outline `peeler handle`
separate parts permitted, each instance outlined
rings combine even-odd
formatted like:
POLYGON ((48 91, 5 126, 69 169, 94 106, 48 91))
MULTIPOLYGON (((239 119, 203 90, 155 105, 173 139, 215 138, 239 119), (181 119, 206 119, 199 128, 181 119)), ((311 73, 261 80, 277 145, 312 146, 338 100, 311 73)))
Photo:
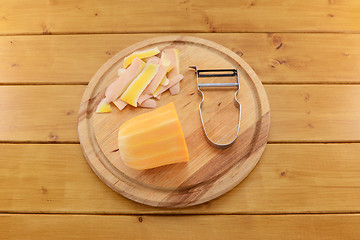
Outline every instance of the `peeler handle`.
MULTIPOLYGON (((189 67, 193 69, 196 71, 197 81, 197 89, 200 94, 201 94, 202 98, 202 99, 199 105, 199 109, 200 117, 204 133, 206 138, 210 145, 214 147, 224 149, 230 147, 236 140, 238 136, 240 128, 241 118, 241 105, 236 96, 240 88, 239 78, 238 74, 237 69, 205 70, 198 70, 196 66, 191 66, 189 67), (202 105, 204 101, 204 95, 200 88, 202 87, 237 87, 237 91, 235 93, 234 100, 235 98, 235 103, 239 110, 239 114, 238 121, 236 136, 229 142, 224 144, 220 144, 215 142, 211 140, 207 133, 204 123, 202 115, 202 105), (215 71, 230 71, 234 73, 231 75, 237 78, 237 82, 235 83, 199 83, 199 77, 215 77, 214 75, 200 75, 199 72, 212 72, 215 71)), ((227 74, 217 74, 216 77, 223 77, 227 74)))

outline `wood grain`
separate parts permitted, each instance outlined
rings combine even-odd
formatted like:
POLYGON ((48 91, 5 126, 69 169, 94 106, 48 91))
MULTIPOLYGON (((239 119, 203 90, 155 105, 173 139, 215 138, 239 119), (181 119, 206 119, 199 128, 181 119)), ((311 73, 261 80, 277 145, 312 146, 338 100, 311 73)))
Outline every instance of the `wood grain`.
MULTIPOLYGON (((266 85, 265 88, 269 98, 271 113, 271 124, 269 140, 273 142, 299 141, 340 142, 360 141, 360 119, 358 107, 360 92, 360 86, 356 85, 266 85)), ((4 113, 0 119, 0 141, 27 141, 62 142, 67 141, 78 142, 77 131, 77 114, 81 97, 86 86, 0 86, 0 102, 5 103, 0 105, 0 111, 4 113), (23 101, 18 101, 19 97, 23 101)))
POLYGON ((358 104, 357 95, 360 88, 358 85, 329 85, 325 86, 313 85, 286 85, 279 87, 274 85, 265 87, 269 96, 270 104, 272 111, 272 126, 270 130, 270 140, 283 142, 308 141, 321 142, 325 141, 334 142, 358 141, 360 134, 360 114, 358 104), (324 138, 324 132, 326 136, 326 141, 324 138))
POLYGON ((76 123, 77 119, 76 117, 80 101, 80 97, 84 90, 84 86, 0 86, 0 93, 1 103, 0 105, 1 113, 0 124, 0 141, 42 141, 46 142, 77 141, 76 123))
POLYGON ((93 0, 79 2, 48 0, 35 1, 27 0, 20 1, 5 1, 0 7, 0 34, 41 34, 86 33, 128 33, 151 32, 290 32, 351 32, 360 30, 360 19, 358 13, 360 9, 360 4, 357 0, 343 1, 294 1, 278 0, 269 2, 265 0, 255 0, 241 2, 232 0, 220 1, 213 0, 209 1, 204 0, 186 1, 163 1, 159 0, 153 1, 114 1, 108 0, 100 2, 93 0))
POLYGON ((271 142, 344 142, 348 144, 269 144, 255 171, 237 187, 220 198, 201 205, 184 209, 159 209, 138 204, 124 198, 105 186, 89 168, 78 144, 48 144, 55 143, 78 142, 76 114, 84 86, 0 86, 0 142, 42 142, 47 144, 0 144, 0 212, 17 214, 0 214, 0 239, 193 239, 359 239, 359 201, 360 143, 360 135, 358 106, 360 91, 360 35, 360 2, 355 0, 296 1, 292 0, 207 1, 201 0, 161 1, 110 1, 13 0, 0 3, 0 85, 53 84, 87 84, 94 73, 106 60, 128 45, 160 34, 113 34, 118 33, 157 33, 184 32, 219 43, 231 49, 247 61, 265 84, 292 84, 290 85, 266 85, 272 112, 271 142), (287 214, 283 215, 142 216, 138 214, 287 214), (104 216, 100 214, 132 214, 128 216, 104 216), (312 83, 323 84, 345 83, 350 85, 311 85, 312 83), (41 36, 11 36, 11 35, 41 34, 41 36), (38 213, 67 213, 63 214, 42 214, 38 213))
POLYGON ((282 239, 286 240, 291 239, 297 240, 308 239, 346 239, 350 240, 358 238, 360 231, 358 227, 360 220, 360 214, 322 215, 293 215, 253 216, 249 215, 235 216, 113 216, 69 215, 15 215, 1 214, 0 219, 0 238, 5 239, 65 239, 88 239, 177 239, 240 239, 282 239))
MULTIPOLYGON (((360 42, 360 36, 356 34, 288 34, 238 33, 218 34, 213 33, 209 34, 190 34, 190 35, 212 40, 230 49, 246 60, 255 71, 263 83, 360 83, 360 48, 358 42, 360 42)), ((0 37, 0 83, 17 84, 39 84, 43 83, 50 84, 87 84, 92 76, 105 61, 118 52, 132 44, 152 37, 161 36, 158 34, 112 34, 108 35, 80 35, 50 36, 18 36, 0 37)))
POLYGON ((257 166, 251 174, 240 184, 228 193, 217 199, 198 206, 181 209, 170 209, 156 208, 136 203, 121 196, 113 191, 100 181, 88 165, 82 153, 80 145, 74 144, 0 144, 0 200, 0 212, 23 213, 81 213, 104 214, 250 214, 292 213, 360 212, 360 191, 359 160, 360 152, 360 144, 269 144, 257 166))
MULTIPOLYGON (((145 40, 130 46, 117 54, 102 65, 93 77, 86 89, 82 98, 79 111, 79 140, 88 163, 101 180, 117 192, 134 201, 152 206, 167 207, 185 207, 203 203, 220 196, 234 187, 246 177, 255 166, 266 146, 270 124, 270 116, 269 105, 265 90, 256 74, 243 59, 230 50, 218 44, 204 39, 186 36, 164 36, 145 40), (150 110, 138 108, 126 108, 120 112, 116 109, 110 114, 95 114, 96 107, 105 96, 105 90, 116 79, 118 70, 123 64, 125 57, 136 51, 142 51, 154 47, 161 49, 175 48, 179 50, 180 73, 184 75, 181 85, 181 93, 175 96, 164 94, 158 103, 159 107, 172 102, 174 103, 185 138, 190 160, 185 164, 175 164, 147 170, 135 170, 125 165, 121 159, 118 143, 118 129, 125 122, 150 110), (207 134, 212 141, 223 144, 233 141, 236 137, 238 122, 242 120, 238 139, 229 148, 223 149, 213 148, 204 137, 198 109, 199 100, 195 93, 197 91, 195 73, 187 66, 196 66, 200 69, 210 69, 221 68, 238 70, 240 89, 237 95, 237 100, 242 104, 240 120, 238 107, 234 106, 236 89, 202 89, 205 98, 202 107, 202 115, 207 134), (198 121, 193 121, 197 115, 198 121)), ((220 81, 237 82, 238 78, 208 78, 202 81, 209 82, 220 81)))

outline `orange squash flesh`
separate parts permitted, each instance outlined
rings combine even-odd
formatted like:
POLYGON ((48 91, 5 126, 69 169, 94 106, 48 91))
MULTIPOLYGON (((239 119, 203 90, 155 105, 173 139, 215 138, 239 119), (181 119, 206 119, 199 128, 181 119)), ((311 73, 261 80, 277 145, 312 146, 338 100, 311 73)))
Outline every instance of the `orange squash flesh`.
POLYGON ((128 166, 137 169, 147 169, 170 164, 189 161, 189 156, 183 132, 173 103, 169 103, 169 104, 150 112, 140 115, 129 120, 119 127, 118 143, 119 150, 122 160, 128 166))

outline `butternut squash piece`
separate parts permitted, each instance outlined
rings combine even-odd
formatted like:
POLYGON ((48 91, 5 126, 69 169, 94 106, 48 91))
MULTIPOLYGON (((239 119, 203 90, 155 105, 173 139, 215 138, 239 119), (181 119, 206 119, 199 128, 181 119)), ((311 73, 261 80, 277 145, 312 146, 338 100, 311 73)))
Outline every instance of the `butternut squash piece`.
MULTIPOLYGON (((126 107, 127 103, 123 101, 119 98, 116 99, 118 100, 113 101, 113 103, 120 111, 124 109, 126 107)), ((129 72, 130 68, 126 69, 122 68, 121 67, 118 71, 118 77, 119 77, 127 70, 128 70, 129 72)), ((146 64, 142 64, 142 68, 144 65, 146 64)), ((134 64, 134 61, 133 62, 134 64)), ((141 72, 141 69, 140 70, 141 72)))
POLYGON ((138 76, 130 85, 120 98, 122 100, 135 107, 137 107, 137 102, 139 97, 152 79, 156 74, 159 68, 159 64, 147 63, 144 68, 143 70, 138 76))
MULTIPOLYGON (((177 49, 165 49, 164 52, 168 57, 171 62, 172 65, 174 66, 172 70, 168 72, 168 78, 170 78, 174 77, 179 74, 180 74, 179 58, 178 51, 177 49)), ((178 83, 171 87, 170 86, 170 91, 171 95, 175 95, 179 93, 180 91, 180 83, 178 83)))
POLYGON ((160 61, 160 65, 159 69, 157 73, 153 79, 149 84, 144 91, 145 93, 149 94, 153 94, 154 92, 161 83, 167 73, 167 71, 170 65, 170 61, 168 59, 165 53, 162 53, 160 61))
POLYGON ((113 101, 113 103, 120 111, 124 109, 127 105, 127 103, 123 101, 119 98, 117 100, 113 101))
POLYGON ((112 83, 110 85, 106 90, 105 95, 107 101, 110 102, 114 101, 123 94, 123 93, 128 87, 131 83, 138 75, 143 69, 145 65, 145 63, 141 60, 139 58, 135 58, 134 60, 128 69, 124 70, 117 79, 112 83))
POLYGON ((148 99, 144 101, 140 104, 140 107, 147 108, 156 108, 156 104, 157 105, 155 100, 153 99, 148 99))
POLYGON ((106 103, 106 99, 105 98, 101 100, 96 110, 96 113, 108 113, 112 111, 111 108, 110 104, 107 101, 106 103))
POLYGON ((118 69, 118 76, 119 78, 121 74, 125 72, 126 69, 125 68, 122 68, 118 69))
POLYGON ((124 62, 124 68, 127 68, 132 62, 135 58, 144 59, 144 58, 148 58, 154 56, 160 52, 158 48, 156 46, 155 48, 142 51, 137 51, 133 53, 127 57, 125 57, 124 62))
POLYGON ((150 63, 159 64, 160 60, 160 58, 156 56, 154 56, 147 59, 144 59, 146 63, 150 63))
POLYGON ((178 74, 180 75, 177 75, 169 79, 169 83, 165 86, 160 85, 155 91, 153 94, 154 97, 156 97, 160 94, 164 92, 168 89, 170 88, 181 81, 183 79, 183 75, 182 74, 178 74))
POLYGON ((168 72, 169 72, 175 67, 172 65, 170 65, 167 71, 168 72))
MULTIPOLYGON (((127 105, 127 103, 123 101, 119 98, 116 99, 118 100, 113 101, 113 103, 120 111, 124 109, 127 105)), ((127 69, 121 68, 118 71, 118 77, 120 77, 126 70, 127 69)), ((144 63, 143 66, 145 65, 144 63)))
POLYGON ((165 76, 161 82, 162 87, 163 86, 167 86, 169 83, 169 79, 166 77, 165 76))
POLYGON ((142 93, 138 99, 138 104, 140 104, 140 105, 145 101, 151 98, 153 96, 145 93, 142 93))
POLYGON ((171 87, 170 86, 170 91, 171 95, 176 95, 180 93, 180 86, 179 82, 176 84, 171 87))
POLYGON ((124 163, 131 168, 142 170, 143 169, 148 169, 170 164, 189 161, 189 156, 183 132, 173 103, 172 102, 164 106, 155 110, 135 117, 129 120, 120 126, 118 134, 118 144, 121 157, 124 163))

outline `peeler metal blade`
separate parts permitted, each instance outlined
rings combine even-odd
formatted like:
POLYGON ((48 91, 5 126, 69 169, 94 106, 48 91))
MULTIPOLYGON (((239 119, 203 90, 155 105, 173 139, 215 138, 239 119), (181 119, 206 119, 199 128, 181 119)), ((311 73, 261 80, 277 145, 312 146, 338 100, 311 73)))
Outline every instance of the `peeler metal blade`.
POLYGON ((202 125, 207 141, 214 147, 224 149, 229 147, 235 142, 238 137, 239 132, 240 128, 241 116, 241 106, 240 102, 236 99, 237 94, 240 89, 240 85, 238 71, 237 69, 220 69, 198 70, 196 66, 188 66, 195 70, 197 85, 197 89, 202 98, 202 99, 199 105, 199 109, 200 117, 202 125), (234 139, 229 142, 224 144, 220 144, 215 142, 210 139, 207 133, 204 123, 202 115, 202 105, 204 101, 204 95, 201 88, 207 88, 210 87, 218 87, 216 88, 223 87, 237 87, 234 98, 236 107, 239 109, 239 115, 236 135, 234 139), (199 78, 206 78, 209 77, 236 77, 237 82, 233 83, 199 83, 199 78))

